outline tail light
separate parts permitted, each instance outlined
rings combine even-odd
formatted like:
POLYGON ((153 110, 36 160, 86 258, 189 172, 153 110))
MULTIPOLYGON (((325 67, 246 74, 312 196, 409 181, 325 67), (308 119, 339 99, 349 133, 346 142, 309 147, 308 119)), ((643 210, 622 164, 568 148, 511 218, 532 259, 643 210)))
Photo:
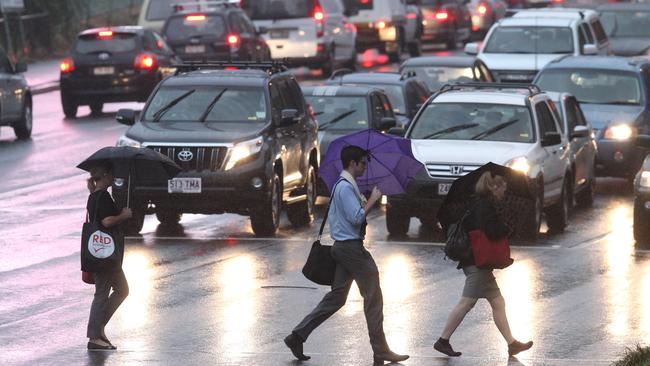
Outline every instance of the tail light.
POLYGON ((74 71, 74 63, 72 59, 70 58, 66 58, 62 60, 60 64, 60 70, 62 74, 69 73, 73 71, 74 71))
POLYGON ((376 28, 379 29, 384 29, 388 27, 389 23, 385 21, 378 21, 375 25, 376 28))
POLYGON ((114 37, 113 36, 113 31, 109 30, 104 30, 106 31, 100 31, 97 33, 99 38, 105 39, 114 37))
POLYGON ((185 19, 188 22, 201 22, 206 20, 206 16, 203 14, 193 14, 186 16, 185 19))
POLYGON ((435 19, 439 21, 445 21, 449 19, 450 17, 449 13, 446 11, 439 11, 435 13, 435 19))
POLYGON ((232 47, 238 47, 240 42, 240 38, 238 35, 234 34, 231 34, 227 36, 227 43, 232 47))
POLYGON ((324 35, 324 21, 325 15, 321 6, 319 0, 315 0, 314 5, 313 17, 316 24, 316 29, 317 37, 323 37, 324 35))
POLYGON ((139 54, 135 59, 134 65, 136 69, 147 70, 152 70, 156 68, 157 67, 157 63, 155 57, 149 54, 139 54))
POLYGON ((479 15, 484 16, 487 12, 488 9, 486 5, 484 4, 480 4, 477 9, 477 13, 478 11, 479 15))

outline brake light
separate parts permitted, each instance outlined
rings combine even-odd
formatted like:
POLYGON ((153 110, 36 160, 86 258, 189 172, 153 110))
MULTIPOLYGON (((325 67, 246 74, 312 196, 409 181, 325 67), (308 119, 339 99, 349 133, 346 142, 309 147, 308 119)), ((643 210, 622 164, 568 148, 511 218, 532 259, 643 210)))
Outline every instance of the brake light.
POLYGON ((417 18, 417 14, 415 13, 407 13, 407 19, 412 20, 412 19, 416 19, 417 18))
POLYGON ((436 12, 435 15, 436 20, 443 21, 448 19, 449 17, 449 13, 445 11, 438 11, 440 12, 436 12))
POLYGON ((322 21, 324 18, 324 13, 318 9, 314 14, 314 19, 318 21, 322 21))
POLYGON ((375 26, 376 26, 377 29, 385 29, 388 25, 389 24, 385 21, 378 21, 375 26))
POLYGON ((61 73, 66 74, 64 73, 69 73, 73 71, 74 71, 74 64, 73 60, 69 58, 66 58, 62 60, 60 64, 60 69, 61 73))
POLYGON ((227 36, 227 43, 231 46, 236 46, 239 44, 240 40, 239 36, 235 35, 236 34, 232 34, 227 36))
POLYGON ((101 38, 112 38, 113 34, 113 32, 109 30, 107 31, 102 31, 98 32, 98 37, 101 38))
POLYGON ((201 22, 206 20, 206 16, 202 14, 192 14, 194 15, 189 15, 185 17, 186 21, 191 22, 201 22))
POLYGON ((477 12, 481 15, 485 15, 487 12, 487 6, 484 4, 480 4, 477 9, 477 12))
POLYGON ((323 20, 324 22, 325 15, 319 1, 317 0, 314 3, 313 17, 316 23, 316 29, 317 37, 320 37, 319 38, 324 36, 324 27, 323 20))
POLYGON ((156 59, 152 55, 146 54, 139 54, 135 59, 134 65, 136 69, 149 70, 156 68, 156 59))

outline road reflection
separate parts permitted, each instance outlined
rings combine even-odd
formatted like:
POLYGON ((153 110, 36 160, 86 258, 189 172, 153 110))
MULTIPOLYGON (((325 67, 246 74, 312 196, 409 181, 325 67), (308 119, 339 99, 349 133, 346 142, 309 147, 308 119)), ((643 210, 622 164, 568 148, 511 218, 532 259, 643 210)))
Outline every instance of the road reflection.
MULTIPOLYGON (((123 267, 129 286, 129 295, 120 307, 117 312, 121 329, 126 333, 141 328, 151 323, 151 316, 150 312, 153 307, 151 294, 155 273, 155 269, 152 265, 151 257, 142 251, 135 251, 129 250, 124 259, 123 267)), ((127 337, 122 341, 127 349, 146 349, 146 342, 151 338, 147 337, 127 337)))
POLYGON ((392 349, 403 351, 409 348, 408 345, 413 334, 415 333, 412 328, 413 325, 412 312, 405 307, 416 286, 414 270, 416 268, 413 258, 402 255, 394 255, 388 257, 381 262, 379 266, 381 275, 381 281, 384 303, 384 310, 385 316, 384 327, 388 343, 392 349))
POLYGON ((499 286, 506 301, 506 310, 512 333, 517 339, 540 339, 542 336, 538 334, 537 323, 538 319, 542 316, 542 312, 539 308, 539 304, 534 297, 540 291, 537 277, 538 271, 537 264, 530 260, 516 261, 511 266, 502 271, 496 271, 499 286))

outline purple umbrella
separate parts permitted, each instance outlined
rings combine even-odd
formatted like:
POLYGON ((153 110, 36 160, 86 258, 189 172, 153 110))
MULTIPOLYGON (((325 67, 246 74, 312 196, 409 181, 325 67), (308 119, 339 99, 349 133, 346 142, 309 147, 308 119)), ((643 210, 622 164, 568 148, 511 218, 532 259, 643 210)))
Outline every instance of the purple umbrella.
POLYGON ((381 133, 373 129, 367 129, 335 139, 329 146, 328 150, 319 170, 319 175, 326 184, 330 192, 343 169, 340 157, 341 150, 345 147, 351 145, 357 146, 368 151, 370 157, 365 174, 357 179, 357 183, 362 193, 369 193, 375 185, 386 195, 391 195, 404 193, 409 180, 425 166, 413 157, 410 140, 395 136, 381 133))

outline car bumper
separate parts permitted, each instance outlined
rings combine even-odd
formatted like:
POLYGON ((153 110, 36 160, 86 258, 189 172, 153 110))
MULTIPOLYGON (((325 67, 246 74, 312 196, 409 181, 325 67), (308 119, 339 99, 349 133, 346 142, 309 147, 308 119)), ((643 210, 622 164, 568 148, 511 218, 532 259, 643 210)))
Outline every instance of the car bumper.
MULTIPOLYGON (((428 24, 432 21, 425 21, 423 23, 423 31, 421 39, 427 42, 444 42, 453 39, 454 35, 452 27, 435 24, 428 24)), ((435 23, 435 21, 432 22, 435 23)))
POLYGON ((357 51, 361 52, 370 49, 379 49, 383 51, 396 45, 397 45, 397 38, 396 27, 390 26, 385 29, 381 30, 370 26, 366 23, 355 24, 357 31, 356 43, 357 51))
POLYGON ((598 151, 596 158, 596 172, 598 176, 621 177, 629 177, 634 176, 641 166, 644 156, 642 149, 635 146, 634 140, 622 141, 600 139, 597 141, 598 151))
POLYGON ((441 179, 431 178, 425 171, 421 171, 410 181, 404 194, 389 196, 388 200, 389 204, 408 214, 413 217, 424 218, 431 218, 435 217, 446 196, 445 194, 439 194, 439 186, 443 184, 449 184, 453 183, 453 179, 441 179))
POLYGON ((60 80, 60 86, 61 92, 76 99, 78 103, 83 105, 98 101, 109 102, 138 101, 145 101, 159 80, 157 70, 145 73, 137 74, 126 76, 96 77, 82 77, 67 75, 61 75, 60 80))

